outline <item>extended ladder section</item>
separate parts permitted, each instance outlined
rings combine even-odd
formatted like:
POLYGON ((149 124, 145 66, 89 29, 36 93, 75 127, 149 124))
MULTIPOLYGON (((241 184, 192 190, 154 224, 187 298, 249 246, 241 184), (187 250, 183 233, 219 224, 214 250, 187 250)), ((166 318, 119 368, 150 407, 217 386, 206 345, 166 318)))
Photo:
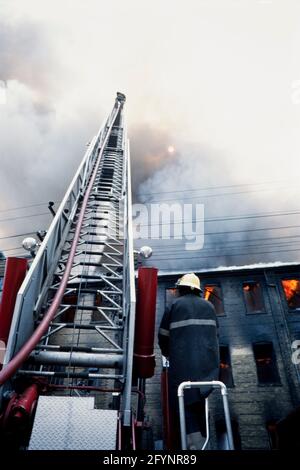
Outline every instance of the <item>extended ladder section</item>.
MULTIPOLYGON (((86 397, 94 396, 93 406, 101 422, 99 410, 103 410, 107 420, 107 411, 112 405, 110 392, 114 392, 114 408, 120 410, 124 426, 131 426, 131 398, 132 366, 135 314, 135 295, 131 216, 130 156, 123 111, 125 96, 118 92, 114 107, 108 119, 90 144, 86 154, 59 208, 18 295, 5 360, 6 379, 34 378, 44 381, 53 392, 51 397, 43 397, 42 409, 37 408, 37 419, 43 412, 47 414, 45 398, 52 399, 49 410, 55 406, 54 397, 59 397, 58 408, 63 406, 63 397, 73 397, 72 409, 76 416, 76 407, 81 406, 86 397)), ((7 380, 2 388, 2 394, 12 385, 7 380)), ((38 434, 34 426, 33 435, 37 438, 38 434)))

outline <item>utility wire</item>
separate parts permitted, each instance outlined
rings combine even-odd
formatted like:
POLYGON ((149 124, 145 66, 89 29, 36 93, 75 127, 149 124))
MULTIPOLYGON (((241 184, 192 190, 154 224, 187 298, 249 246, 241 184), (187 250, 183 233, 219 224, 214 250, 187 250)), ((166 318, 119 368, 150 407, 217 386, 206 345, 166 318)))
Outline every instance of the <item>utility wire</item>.
MULTIPOLYGON (((215 245, 211 245, 207 248, 200 251, 205 252, 209 250, 215 250, 223 247, 233 249, 240 248, 249 247, 254 248, 258 246, 274 246, 293 245, 296 243, 300 243, 300 241, 293 241, 280 243, 258 244, 245 244, 241 247, 241 246, 237 247, 233 246, 232 247, 228 246, 228 243, 236 243, 236 241, 230 241, 227 243, 223 243, 215 245)), ((163 247, 155 247, 153 254, 154 255, 161 250, 165 254, 170 253, 183 252, 184 250, 175 246, 174 245, 174 249, 170 251, 166 251, 163 247)), ((22 247, 13 247, 15 248, 1 249, 2 252, 18 250, 22 250, 22 247)), ((296 238, 300 236, 299 234, 298 236, 278 237, 279 239, 286 238, 296 238)), ((264 238, 260 239, 257 239, 257 241, 262 240, 268 240, 268 238, 264 238)), ((270 237, 270 240, 275 239, 276 241, 276 237, 270 237)), ((243 243, 243 240, 238 240, 237 242, 243 243)), ((173 246, 168 244, 167 246, 171 247, 173 246)), ((255 239, 252 241, 256 241, 255 239)))
MULTIPOLYGON (((288 212, 278 211, 273 212, 257 214, 249 214, 233 216, 226 216, 222 217, 208 218, 204 219, 204 222, 224 221, 231 220, 239 220, 255 218, 273 217, 295 215, 300 214, 300 211, 292 211, 288 212)), ((19 234, 15 234, 3 237, 0 237, 0 240, 2 240, 24 236, 30 235, 36 232, 34 230, 31 232, 23 233, 19 234)), ((157 226, 168 225, 168 223, 144 224, 139 224, 139 223, 135 226, 157 226)), ((202 219, 193 219, 188 223, 194 223, 202 221, 202 219)), ((172 222, 172 225, 180 224, 185 222, 172 222)), ((8 219, 2 219, 4 221, 8 219)), ((29 215, 25 217, 30 217, 29 215)))
MULTIPOLYGON (((172 262, 179 260, 186 260, 184 261, 193 260, 199 260, 207 258, 215 258, 237 256, 244 256, 264 254, 268 254, 286 252, 292 252, 299 251, 299 255, 300 254, 300 250, 298 249, 284 249, 284 250, 262 251, 263 252, 249 253, 231 253, 214 255, 210 255, 198 257, 193 256, 191 257, 177 257, 173 259, 172 258, 172 262)), ((170 260, 170 256, 166 258, 156 258, 156 261, 169 260, 170 260)))
MULTIPOLYGON (((300 228, 300 225, 289 225, 287 226, 266 227, 252 229, 236 230, 229 231, 211 232, 205 232, 204 235, 221 235, 233 233, 245 233, 263 231, 268 230, 272 231, 277 230, 300 228)), ((192 233, 188 235, 202 235, 202 233, 192 233)), ((151 237, 147 237, 146 239, 151 239, 151 237)), ((142 239, 142 237, 138 238, 136 239, 142 239)), ((184 234, 187 235, 189 234, 184 234)))
MULTIPOLYGON (((215 197, 237 195, 245 194, 262 192, 271 191, 275 191, 291 189, 291 187, 298 187, 298 185, 293 185, 295 186, 292 186, 277 188, 262 189, 245 191, 231 192, 219 193, 215 194, 201 195, 185 198, 186 197, 182 197, 182 200, 186 201, 187 200, 191 200, 208 198, 215 197)), ((147 203, 159 203, 177 201, 181 198, 176 197, 178 198, 167 199, 151 200, 151 199, 144 202, 147 203)))
POLYGON ((23 251, 23 249, 21 245, 20 247, 17 247, 5 249, 1 249, 2 252, 17 250, 18 250, 22 249, 23 251))
MULTIPOLYGON (((48 205, 49 201, 46 202, 40 203, 38 203, 24 206, 14 207, 16 208, 1 209, 0 212, 7 212, 12 211, 25 209, 29 208, 34 207, 45 205, 48 205)), ((54 201, 54 203, 60 203, 60 201, 54 201)))
POLYGON ((49 215, 51 214, 48 212, 44 212, 46 213, 40 213, 27 215, 12 217, 13 218, 0 219, 0 222, 4 222, 17 220, 27 218, 40 216, 49 215))
POLYGON ((2 240, 14 238, 18 238, 18 237, 31 235, 35 233, 35 231, 31 231, 33 232, 30 232, 19 234, 10 235, 10 236, 1 237, 0 240, 2 240))
MULTIPOLYGON (((295 215, 300 214, 300 211, 281 212, 277 211, 276 212, 256 214, 250 214, 235 216, 228 216, 211 218, 197 219, 193 219, 187 222, 189 223, 204 222, 232 221, 239 220, 244 220, 256 218, 262 218, 275 217, 295 215)), ((157 226, 172 225, 185 224, 187 221, 182 221, 174 222, 172 221, 164 223, 161 222, 157 223, 151 223, 147 224, 137 223, 136 226, 157 226)), ((134 224, 134 219, 133 222, 134 224)))
MULTIPOLYGON (((276 243, 260 244, 245 244, 238 246, 229 246, 225 244, 218 245, 205 248, 196 251, 201 253, 211 251, 217 251, 217 250, 222 248, 233 249, 233 250, 247 247, 249 248, 266 247, 272 247, 293 246, 297 245, 300 243, 300 239, 299 241, 291 242, 276 243)), ((155 253, 172 254, 181 253, 187 251, 182 248, 178 248, 171 250, 167 251, 162 248, 157 249, 153 250, 153 256, 157 254, 155 253)))
POLYGON ((228 189, 237 187, 254 186, 260 185, 275 184, 282 183, 286 182, 290 184, 290 180, 276 180, 274 181, 261 182, 249 183, 244 183, 229 185, 225 185, 195 188, 184 189, 180 190, 164 191, 148 193, 138 193, 138 195, 149 195, 177 193, 197 191, 215 190, 218 189, 228 189))

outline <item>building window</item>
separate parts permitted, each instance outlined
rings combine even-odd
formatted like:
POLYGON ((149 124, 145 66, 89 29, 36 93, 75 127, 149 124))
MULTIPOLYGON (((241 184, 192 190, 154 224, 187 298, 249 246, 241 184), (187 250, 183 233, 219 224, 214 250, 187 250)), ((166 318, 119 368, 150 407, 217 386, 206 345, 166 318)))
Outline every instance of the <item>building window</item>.
POLYGON ((298 279, 285 279, 281 281, 288 306, 290 310, 300 310, 300 280, 298 279))
POLYGON ((221 315, 225 313, 224 310, 223 300, 222 297, 222 293, 220 285, 214 284, 206 284, 204 290, 204 298, 209 301, 214 305, 217 315, 221 315))
MULTIPOLYGON (((228 439, 226 424, 224 419, 223 419, 216 421, 215 426, 216 431, 217 447, 218 450, 229 450, 228 439)), ((241 441, 238 422, 235 420, 231 420, 232 433, 233 437, 234 446, 235 450, 241 450, 241 441)))
POLYGON ((259 384, 273 384, 280 383, 280 379, 277 367, 275 354, 272 342, 265 342, 263 343, 254 343, 253 348, 256 365, 257 371, 257 375, 259 384))
POLYGON ((253 281, 248 281, 243 283, 243 290, 245 302, 246 303, 247 313, 261 313, 265 311, 261 286, 260 283, 253 281))
POLYGON ((166 306, 170 307, 175 298, 177 298, 179 295, 178 289, 176 288, 167 288, 166 291, 166 297, 165 302, 166 306))
POLYGON ((223 382, 227 387, 234 387, 231 362, 229 347, 227 346, 221 345, 220 348, 220 363, 219 380, 223 382))

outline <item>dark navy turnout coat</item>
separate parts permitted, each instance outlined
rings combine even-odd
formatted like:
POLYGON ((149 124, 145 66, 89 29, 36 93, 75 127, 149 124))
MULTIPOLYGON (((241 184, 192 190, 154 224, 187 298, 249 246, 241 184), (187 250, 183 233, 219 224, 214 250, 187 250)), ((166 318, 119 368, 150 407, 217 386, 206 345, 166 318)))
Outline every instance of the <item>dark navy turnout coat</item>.
MULTIPOLYGON (((161 322, 159 332, 159 344, 163 355, 169 359, 169 397, 171 407, 177 408, 177 390, 180 383, 184 381, 205 381, 218 380, 219 374, 219 356, 218 333, 218 323, 214 306, 210 302, 205 300, 199 296, 192 294, 186 294, 178 298, 172 303, 171 307, 167 307, 161 322)), ((198 389, 185 390, 185 403, 189 405, 201 399, 200 393, 198 389)), ((208 388, 201 391, 202 397, 207 396, 211 389, 208 388)))

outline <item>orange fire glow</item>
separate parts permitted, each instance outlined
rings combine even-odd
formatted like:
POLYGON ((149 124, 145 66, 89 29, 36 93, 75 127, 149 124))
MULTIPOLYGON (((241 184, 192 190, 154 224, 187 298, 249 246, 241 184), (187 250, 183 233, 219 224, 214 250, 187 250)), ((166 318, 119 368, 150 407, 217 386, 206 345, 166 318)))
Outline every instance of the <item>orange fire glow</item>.
POLYGON ((295 279, 291 279, 289 280, 282 280, 282 283, 286 298, 288 299, 286 300, 290 300, 295 294, 300 292, 300 281, 295 279))
POLYGON ((205 300, 209 300, 210 297, 214 290, 214 288, 212 287, 206 287, 205 290, 205 294, 204 296, 205 300))
POLYGON ((223 369, 229 369, 229 364, 228 364, 224 362, 220 362, 220 368, 223 369))

